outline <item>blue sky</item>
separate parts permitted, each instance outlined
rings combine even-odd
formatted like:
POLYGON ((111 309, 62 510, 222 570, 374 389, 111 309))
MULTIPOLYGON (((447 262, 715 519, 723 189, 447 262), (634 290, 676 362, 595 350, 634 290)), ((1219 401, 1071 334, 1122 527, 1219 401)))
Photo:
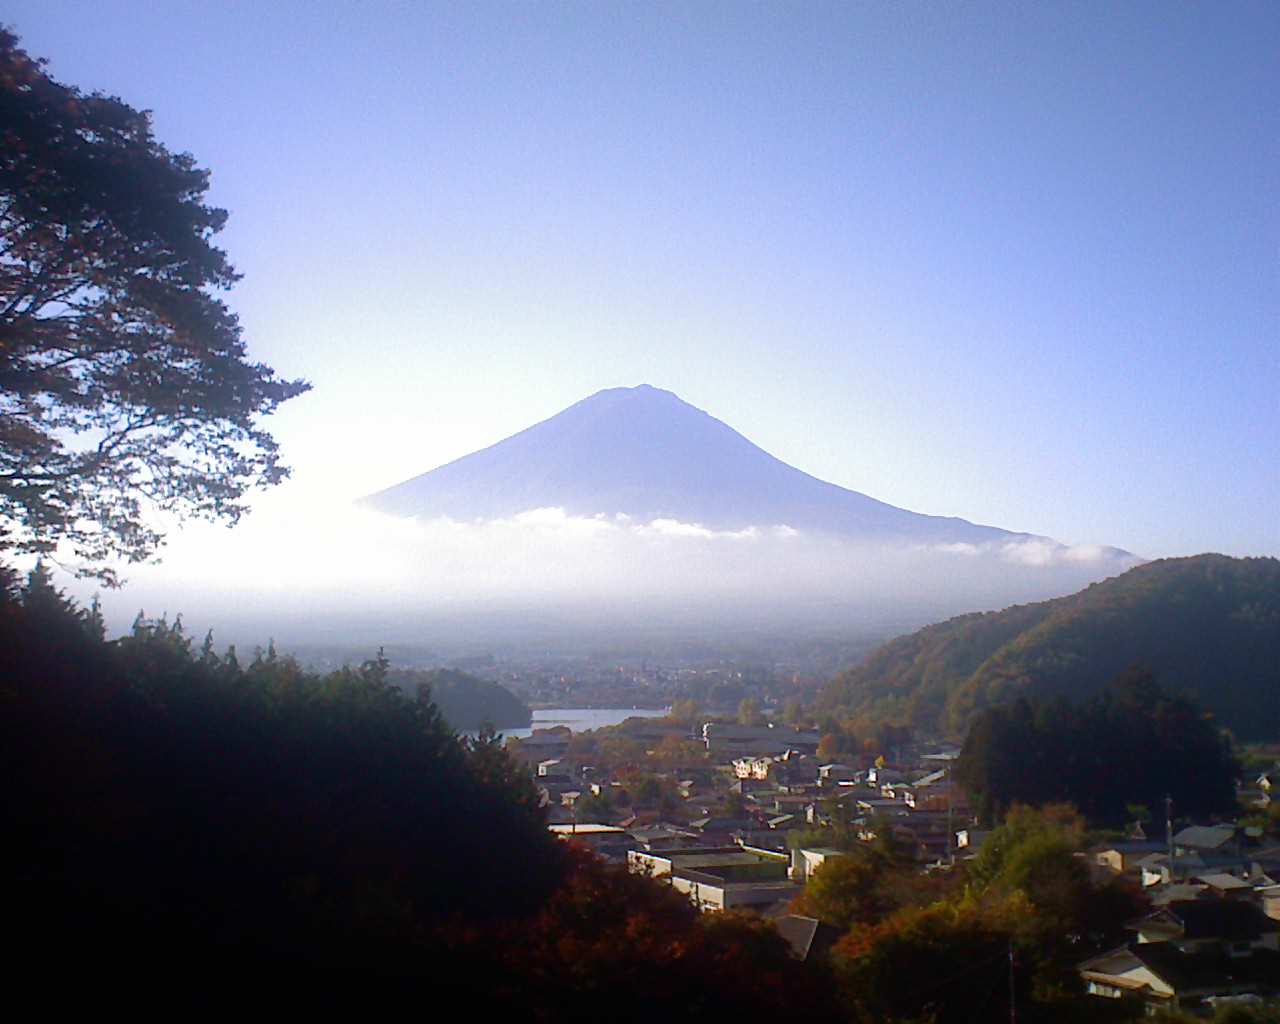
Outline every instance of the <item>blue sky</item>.
POLYGON ((904 507, 1156 556, 1201 552, 1280 555, 1280 4, 980 4, 80 3, 16 0, 3 16, 58 78, 153 110, 158 136, 213 170, 212 199, 232 212, 222 243, 246 278, 231 295, 253 355, 316 386, 272 422, 296 476, 264 502, 298 510, 357 497, 489 444, 601 388, 645 382, 671 389, 800 469, 904 507))

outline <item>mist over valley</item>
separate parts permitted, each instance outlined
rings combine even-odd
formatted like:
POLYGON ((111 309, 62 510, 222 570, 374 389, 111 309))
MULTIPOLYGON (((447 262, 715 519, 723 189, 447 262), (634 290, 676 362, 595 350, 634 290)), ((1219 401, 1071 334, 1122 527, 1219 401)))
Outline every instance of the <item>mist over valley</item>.
POLYGON ((350 504, 268 505, 231 534, 191 525, 173 535, 162 566, 131 567, 124 595, 108 595, 108 625, 124 630, 139 607, 152 615, 181 613, 194 626, 246 644, 271 636, 286 647, 328 642, 413 645, 460 656, 475 649, 586 649, 610 646, 652 651, 693 640, 731 650, 767 645, 787 637, 814 643, 833 634, 861 646, 951 615, 1068 594, 1140 562, 1136 555, 1103 545, 1067 545, 1039 535, 913 512, 814 478, 763 451, 727 425, 666 391, 645 386, 605 390, 498 444, 350 504))

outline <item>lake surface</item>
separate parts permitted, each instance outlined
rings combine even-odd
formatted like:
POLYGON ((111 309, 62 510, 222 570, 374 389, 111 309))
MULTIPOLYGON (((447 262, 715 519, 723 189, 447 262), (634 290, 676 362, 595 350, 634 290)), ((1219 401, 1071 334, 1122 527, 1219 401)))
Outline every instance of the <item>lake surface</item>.
POLYGON ((631 717, 656 718, 666 717, 667 710, 623 708, 534 709, 532 727, 500 730, 501 735, 519 738, 529 737, 534 728, 543 729, 565 725, 575 733, 618 724, 631 717))

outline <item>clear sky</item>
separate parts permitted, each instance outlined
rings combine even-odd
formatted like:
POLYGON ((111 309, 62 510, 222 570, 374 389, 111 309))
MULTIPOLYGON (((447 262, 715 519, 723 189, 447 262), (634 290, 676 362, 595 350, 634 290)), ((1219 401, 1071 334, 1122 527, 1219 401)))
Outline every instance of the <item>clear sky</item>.
POLYGON ((253 355, 316 386, 272 421, 296 476, 269 501, 297 509, 348 501, 494 442, 601 388, 647 382, 676 392, 796 467, 903 507, 1155 556, 1201 552, 1280 555, 1280 3, 672 3, 130 3, 9 0, 3 17, 56 78, 152 109, 158 137, 213 170, 212 200, 232 212, 221 242, 246 278, 231 295, 253 355))

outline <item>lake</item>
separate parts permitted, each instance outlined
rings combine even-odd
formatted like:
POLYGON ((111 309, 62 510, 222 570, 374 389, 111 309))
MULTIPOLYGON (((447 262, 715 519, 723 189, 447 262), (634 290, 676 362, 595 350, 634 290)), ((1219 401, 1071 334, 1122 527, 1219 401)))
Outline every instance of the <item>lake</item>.
POLYGON ((565 725, 575 733, 619 724, 629 717, 658 718, 665 717, 667 710, 624 708, 554 708, 534 710, 532 726, 527 728, 504 729, 499 731, 505 736, 520 738, 529 737, 534 728, 544 729, 565 725))

